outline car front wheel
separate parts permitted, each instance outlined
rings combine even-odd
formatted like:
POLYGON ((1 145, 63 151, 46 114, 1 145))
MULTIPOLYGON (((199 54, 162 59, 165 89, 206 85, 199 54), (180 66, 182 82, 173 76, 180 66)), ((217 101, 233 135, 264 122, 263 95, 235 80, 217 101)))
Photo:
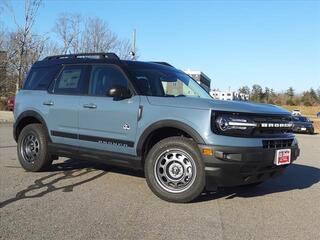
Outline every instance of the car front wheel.
POLYGON ((197 145, 192 140, 181 137, 169 137, 155 144, 148 154, 146 160, 145 167, 145 171, 147 182, 151 190, 159 197, 164 200, 174 202, 189 202, 201 194, 205 185, 205 178, 204 165, 197 145))

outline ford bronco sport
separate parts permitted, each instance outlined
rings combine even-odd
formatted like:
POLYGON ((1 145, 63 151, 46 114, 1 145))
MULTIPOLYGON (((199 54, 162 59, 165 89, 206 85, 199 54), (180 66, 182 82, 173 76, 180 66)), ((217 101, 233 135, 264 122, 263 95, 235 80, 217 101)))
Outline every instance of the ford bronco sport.
POLYGON ((198 196, 205 188, 209 190, 224 186, 247 185, 254 185, 281 174, 299 155, 298 144, 292 132, 292 122, 290 112, 272 105, 244 102, 215 100, 194 80, 183 72, 164 62, 145 62, 120 60, 114 53, 100 53, 98 54, 79 54, 51 56, 37 62, 33 65, 16 98, 14 133, 14 137, 18 144, 17 151, 19 160, 23 168, 28 171, 40 171, 45 169, 56 159, 61 156, 89 160, 99 160, 107 163, 144 170, 148 185, 157 196, 167 201, 180 202, 189 202, 198 196))

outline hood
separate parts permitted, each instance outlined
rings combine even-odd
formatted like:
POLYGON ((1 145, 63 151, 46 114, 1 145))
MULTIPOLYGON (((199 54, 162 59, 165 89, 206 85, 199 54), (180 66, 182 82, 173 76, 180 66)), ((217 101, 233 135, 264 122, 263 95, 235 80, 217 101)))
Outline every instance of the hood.
POLYGON ((156 105, 161 106, 181 108, 198 109, 203 109, 205 110, 210 109, 218 111, 240 112, 249 113, 267 114, 284 115, 291 115, 290 112, 280 107, 274 105, 257 103, 242 101, 229 101, 225 100, 205 99, 201 98, 181 97, 158 97, 148 96, 148 99, 151 105, 156 105))

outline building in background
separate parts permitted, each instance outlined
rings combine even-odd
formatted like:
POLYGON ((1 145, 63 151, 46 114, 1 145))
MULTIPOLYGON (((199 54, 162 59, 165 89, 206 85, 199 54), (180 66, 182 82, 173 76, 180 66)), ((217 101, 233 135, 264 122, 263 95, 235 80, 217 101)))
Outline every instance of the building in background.
POLYGON ((210 92, 210 89, 211 79, 206 75, 202 72, 200 71, 196 71, 188 69, 189 70, 183 71, 195 80, 208 92, 210 92))
POLYGON ((234 97, 235 99, 233 100, 237 100, 248 101, 250 100, 250 95, 248 94, 238 92, 234 92, 234 97))
POLYGON ((227 100, 231 101, 235 100, 242 101, 248 101, 249 99, 249 94, 246 94, 233 91, 226 91, 212 90, 211 89, 210 94, 214 99, 223 100, 227 100))

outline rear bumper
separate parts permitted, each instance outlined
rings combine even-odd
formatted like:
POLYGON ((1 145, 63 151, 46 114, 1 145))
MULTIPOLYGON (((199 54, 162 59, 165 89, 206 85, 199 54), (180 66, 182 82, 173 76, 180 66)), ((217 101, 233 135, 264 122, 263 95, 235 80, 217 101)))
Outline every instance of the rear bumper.
MULTIPOLYGON (((206 181, 207 188, 214 187, 233 186, 244 185, 257 182, 264 181, 282 174, 289 165, 278 166, 274 164, 276 149, 257 148, 216 146, 202 145, 198 145, 202 153, 202 148, 211 148, 214 152, 212 156, 207 156, 203 155, 203 159, 205 163, 206 181)), ((291 149, 291 163, 296 160, 300 153, 298 145, 286 147, 291 149)))

